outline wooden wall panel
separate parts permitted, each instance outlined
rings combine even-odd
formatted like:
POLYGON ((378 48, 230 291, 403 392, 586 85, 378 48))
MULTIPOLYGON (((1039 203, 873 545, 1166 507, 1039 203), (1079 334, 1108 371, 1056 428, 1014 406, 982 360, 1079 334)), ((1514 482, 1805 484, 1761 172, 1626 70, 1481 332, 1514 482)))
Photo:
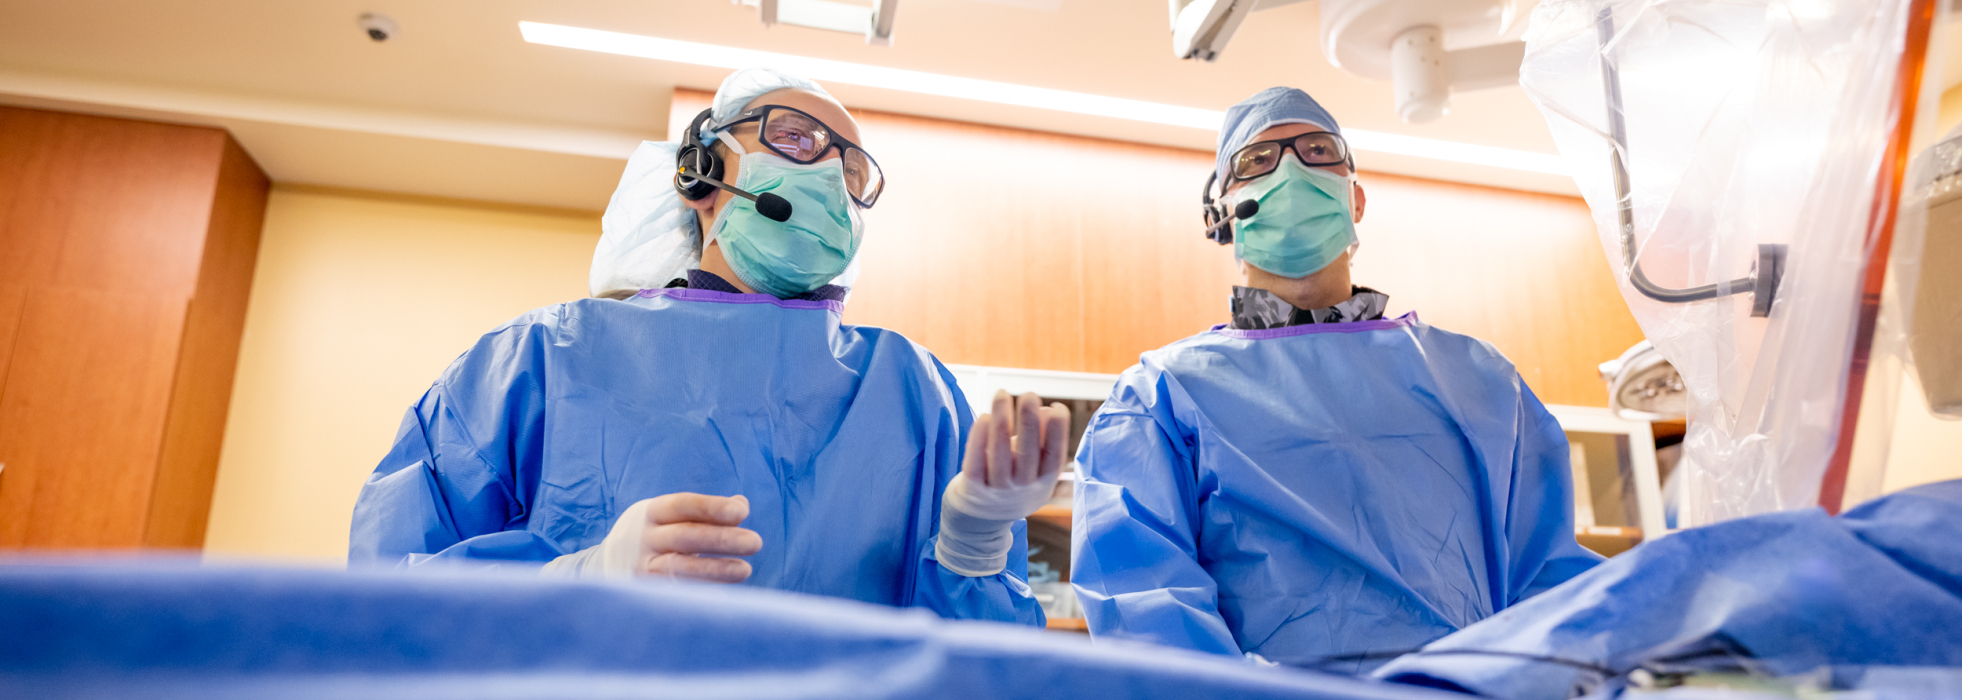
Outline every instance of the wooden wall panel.
POLYGON ((264 176, 223 130, 0 107, 0 294, 0 334, 10 341, 0 359, 0 506, 0 547, 79 548, 199 545, 223 421, 267 187, 264 176))
POLYGON ((1355 279, 1390 294, 1393 314, 1415 309, 1428 324, 1486 339, 1511 359, 1543 402, 1606 407, 1607 392, 1595 366, 1614 358, 1643 337, 1619 293, 1586 206, 1580 199, 1365 173, 1370 206, 1358 234, 1362 241, 1355 267, 1355 279))
POLYGON ((0 270, 6 273, 0 277, 6 284, 21 285, 43 282, 63 241, 59 235, 39 235, 25 222, 46 222, 54 190, 49 172, 57 155, 56 149, 44 147, 60 138, 60 121, 46 117, 48 113, 31 110, 0 109, 0 270))
MULTIPOLYGON (((1139 354, 1229 320, 1230 287, 1241 279, 1230 249, 1202 239, 1197 197, 1214 160, 1211 153, 856 110, 864 143, 888 172, 889 189, 868 216, 862 273, 845 319, 899 330, 951 363, 1117 373, 1135 363, 1139 354)), ((1594 368, 1643 338, 1614 285, 1585 203, 1572 198, 1369 173, 1365 156, 1361 180, 1369 196, 1354 280, 1388 293, 1394 313, 1414 309, 1431 325, 1485 339, 1507 355, 1545 403, 1606 406, 1606 392, 1594 368)), ((712 98, 706 91, 676 90, 670 119, 672 139, 712 98)))
POLYGON ((132 547, 141 542, 162 434, 184 308, 182 301, 109 289, 47 287, 31 290, 19 328, 5 396, 0 398, 0 459, 9 465, 2 486, 10 492, 0 520, 26 522, 6 529, 0 547, 73 548, 132 547), (10 493, 18 487, 32 488, 25 511, 13 511, 24 494, 10 493))
POLYGON ((228 136, 221 130, 0 107, 0 151, 15 151, 15 167, 0 169, 0 189, 9 193, 0 211, 8 218, 0 226, 0 270, 17 283, 90 288, 122 287, 180 292, 194 286, 200 250, 183 245, 183 231, 203 231, 210 209, 221 150, 228 136))
POLYGON ((187 314, 155 487, 151 492, 144 543, 147 547, 196 548, 202 545, 209 512, 263 220, 271 183, 236 142, 226 139, 200 262, 198 283, 187 314))
POLYGON ((1118 152, 1075 160, 1094 172, 1125 173, 1126 177, 1108 182, 1091 198, 1099 202, 1092 224, 1084 227, 1082 265, 1089 283, 1083 320, 1094 340, 1086 349, 1085 371, 1114 373, 1136 364, 1141 353, 1193 335, 1230 319, 1230 288, 1241 280, 1230 248, 1205 239, 1198 197, 1213 162, 1211 153, 1159 147, 1132 145, 1118 152))
MULTIPOLYGON (((5 400, 8 371, 22 314, 24 310, 27 286, 0 279, 0 400, 5 400)), ((32 492, 27 490, 9 491, 6 485, 10 479, 17 483, 25 480, 16 469, 11 477, 6 467, 4 454, 0 454, 0 512, 6 512, 14 507, 25 508, 27 502, 24 495, 32 492), (8 501, 10 494, 24 496, 21 503, 15 504, 8 501)), ((7 529, 7 521, 0 517, 0 542, 10 541, 7 529)), ((4 170, 5 154, 0 154, 0 170, 4 170)), ((0 204, 0 212, 4 212, 4 203, 0 204)), ((4 196, 0 196, 0 202, 4 201, 4 196)))
POLYGON ((24 308, 27 286, 4 280, 0 280, 0 396, 4 396, 7 371, 9 365, 20 320, 24 308))
POLYGON ((863 271, 857 286, 879 293, 854 296, 846 316, 851 322, 895 328, 957 363, 1081 370, 1086 330, 1080 322, 1085 284, 1080 264, 1080 230, 1087 214, 1065 197, 1030 198, 1031 168, 1066 144, 1067 137, 893 115, 869 116, 861 127, 866 140, 885 149, 876 153, 890 180, 880 205, 867 213, 867 239, 862 245, 863 271), (949 146, 988 146, 952 154, 949 146))

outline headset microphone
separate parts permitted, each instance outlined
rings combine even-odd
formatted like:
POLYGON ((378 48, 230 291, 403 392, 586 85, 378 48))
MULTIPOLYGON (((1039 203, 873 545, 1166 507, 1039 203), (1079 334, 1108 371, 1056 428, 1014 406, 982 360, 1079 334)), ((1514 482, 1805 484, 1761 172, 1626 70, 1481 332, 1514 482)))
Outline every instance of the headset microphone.
POLYGON ((757 211, 765 217, 778 222, 785 222, 790 218, 793 212, 793 207, 788 201, 773 193, 764 193, 756 197, 755 202, 757 211))
POLYGON ((686 168, 679 168, 677 178, 703 182, 754 202, 758 213, 774 221, 783 222, 789 219, 793 211, 793 206, 781 196, 771 193, 754 194, 698 173, 689 173, 686 168))
MULTIPOLYGON (((1228 245, 1234 243, 1234 233, 1231 227, 1232 222, 1249 218, 1258 213, 1259 206, 1256 201, 1249 199, 1238 202, 1229 213, 1224 204, 1216 204, 1212 194, 1214 185, 1217 181, 1217 174, 1209 176, 1201 196, 1203 219, 1207 226, 1204 232, 1204 237, 1221 245, 1228 245)), ((1221 192, 1222 199, 1225 193, 1221 192)))
MULTIPOLYGON (((1258 213, 1259 205, 1255 200, 1243 200, 1234 207, 1232 217, 1222 219, 1207 229, 1206 233, 1209 238, 1219 239, 1218 233, 1234 221, 1247 219, 1258 213)), ((1228 233, 1226 238, 1220 243, 1226 243, 1232 241, 1228 233)))

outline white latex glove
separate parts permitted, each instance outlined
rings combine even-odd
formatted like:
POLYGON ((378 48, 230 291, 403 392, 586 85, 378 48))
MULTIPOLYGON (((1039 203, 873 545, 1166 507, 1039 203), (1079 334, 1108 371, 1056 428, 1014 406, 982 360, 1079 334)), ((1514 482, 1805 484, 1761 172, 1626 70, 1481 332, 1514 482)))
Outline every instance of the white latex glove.
POLYGON ((735 584, 748 578, 752 570, 748 562, 730 557, 754 555, 763 545, 759 534, 737 526, 748 516, 749 507, 745 496, 720 497, 689 493, 675 493, 639 501, 624 511, 608 534, 598 545, 553 560, 544 567, 545 573, 578 576, 616 576, 651 575, 735 584))
POLYGON ((935 555, 941 567, 968 577, 992 576, 1004 570, 1013 543, 1012 528, 1014 522, 1029 516, 1049 500, 1065 458, 1070 417, 1069 408, 1059 403, 1043 408, 1037 395, 1029 393, 1013 399, 1003 390, 994 397, 993 413, 977 416, 970 431, 962 470, 947 486, 941 505, 941 525, 935 555))

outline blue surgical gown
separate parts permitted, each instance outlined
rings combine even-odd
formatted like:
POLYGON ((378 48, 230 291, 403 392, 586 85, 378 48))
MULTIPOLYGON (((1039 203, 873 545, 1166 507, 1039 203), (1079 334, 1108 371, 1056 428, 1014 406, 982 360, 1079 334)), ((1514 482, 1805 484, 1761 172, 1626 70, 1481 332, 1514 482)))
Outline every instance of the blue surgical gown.
POLYGON ((1890 684, 1901 698, 1962 698, 1962 538, 1956 537, 1962 518, 1962 479, 1926 485, 1890 494, 1833 517, 1816 507, 1755 515, 1683 531, 1638 547, 1554 590, 1377 669, 1377 677, 1516 700, 1563 700, 1586 691, 1590 697, 1614 697, 1630 670, 1647 665, 1677 671, 1720 670, 1757 676, 1806 676, 1805 682, 1874 692, 1830 697, 1888 697, 1890 684), (1601 666, 1613 676, 1582 669, 1601 666))
POLYGON ((676 492, 747 496, 751 512, 742 526, 760 533, 764 547, 751 557, 751 585, 892 605, 926 607, 945 617, 1044 624, 1043 614, 1026 583, 1025 529, 1017 523, 1009 570, 990 577, 965 577, 939 567, 934 557, 940 495, 959 468, 971 412, 951 374, 926 350, 890 330, 840 324, 840 304, 685 289, 647 290, 627 301, 588 299, 532 310, 484 336, 449 367, 405 417, 393 447, 367 481, 354 508, 349 557, 353 565, 455 559, 547 561, 600 543, 624 509, 643 499, 676 492))
POLYGON ((1072 578, 1094 637, 1130 638, 1230 655, 1252 652, 1281 663, 1314 664, 1329 657, 1413 648, 1462 628, 1593 567, 1601 558, 1575 543, 1568 446, 1560 427, 1522 382, 1512 365, 1488 343, 1421 324, 1413 314, 1397 319, 1245 331, 1217 328, 1150 352, 1123 375, 1081 441, 1074 517, 1072 578))

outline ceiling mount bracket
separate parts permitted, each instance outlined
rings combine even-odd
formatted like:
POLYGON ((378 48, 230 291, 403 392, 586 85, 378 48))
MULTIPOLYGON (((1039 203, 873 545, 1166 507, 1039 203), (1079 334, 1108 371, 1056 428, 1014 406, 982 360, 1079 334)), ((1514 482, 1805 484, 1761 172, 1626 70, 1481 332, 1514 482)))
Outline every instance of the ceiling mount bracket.
POLYGON ((874 0, 871 6, 858 5, 830 0, 740 0, 740 4, 757 7, 760 21, 766 26, 781 24, 863 35, 867 44, 879 46, 890 46, 892 42, 898 0, 874 0))

